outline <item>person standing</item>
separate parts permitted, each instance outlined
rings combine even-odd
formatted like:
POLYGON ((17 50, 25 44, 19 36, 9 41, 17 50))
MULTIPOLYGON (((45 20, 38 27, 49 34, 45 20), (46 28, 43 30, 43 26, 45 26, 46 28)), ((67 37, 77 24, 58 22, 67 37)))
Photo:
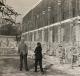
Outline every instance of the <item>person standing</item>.
POLYGON ((23 66, 23 62, 24 60, 25 70, 28 71, 27 59, 28 51, 28 46, 24 43, 24 39, 21 39, 21 40, 18 47, 18 52, 20 56, 20 71, 22 71, 23 66))
POLYGON ((37 48, 36 46, 34 53, 35 53, 35 72, 37 72, 37 68, 38 64, 39 64, 41 72, 43 73, 42 62, 42 50, 41 43, 39 41, 37 44, 37 48))

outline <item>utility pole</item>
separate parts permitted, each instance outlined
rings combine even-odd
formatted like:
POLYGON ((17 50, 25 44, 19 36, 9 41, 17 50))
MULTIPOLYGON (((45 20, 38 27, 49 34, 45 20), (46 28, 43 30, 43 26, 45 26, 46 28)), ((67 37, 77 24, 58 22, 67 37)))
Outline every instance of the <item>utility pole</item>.
POLYGON ((58 21, 60 22, 59 28, 57 29, 59 29, 58 34, 58 40, 61 45, 61 0, 58 0, 58 6, 59 12, 58 10, 59 17, 58 21))

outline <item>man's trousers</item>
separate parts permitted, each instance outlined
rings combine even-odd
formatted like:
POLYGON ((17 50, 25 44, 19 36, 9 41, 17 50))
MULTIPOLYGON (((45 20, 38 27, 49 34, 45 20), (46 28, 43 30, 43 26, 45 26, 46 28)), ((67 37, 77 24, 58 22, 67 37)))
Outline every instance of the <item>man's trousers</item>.
POLYGON ((20 54, 20 70, 22 70, 23 66, 23 60, 24 62, 25 70, 28 70, 27 59, 27 54, 23 55, 24 54, 20 54))

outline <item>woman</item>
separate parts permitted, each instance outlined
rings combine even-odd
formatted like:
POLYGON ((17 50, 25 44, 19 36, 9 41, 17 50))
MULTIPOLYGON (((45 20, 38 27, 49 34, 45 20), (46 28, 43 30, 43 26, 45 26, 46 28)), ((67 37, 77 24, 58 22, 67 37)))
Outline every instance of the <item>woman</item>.
POLYGON ((35 53, 35 72, 37 72, 37 68, 38 64, 39 64, 41 72, 43 73, 42 62, 42 50, 41 43, 39 41, 37 44, 37 48, 36 46, 34 53, 35 53))

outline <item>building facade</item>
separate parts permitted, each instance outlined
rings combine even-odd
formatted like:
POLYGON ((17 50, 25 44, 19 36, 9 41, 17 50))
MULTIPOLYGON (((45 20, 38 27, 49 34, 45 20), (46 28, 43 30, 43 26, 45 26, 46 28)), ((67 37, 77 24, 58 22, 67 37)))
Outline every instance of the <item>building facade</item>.
POLYGON ((49 25, 57 22, 62 21, 66 19, 67 19, 78 16, 80 11, 80 1, 78 0, 43 0, 37 5, 36 6, 36 7, 32 9, 30 10, 32 11, 30 11, 24 16, 23 21, 23 32, 25 32, 36 29, 49 25))
POLYGON ((33 51, 35 47, 37 42, 41 42, 43 50, 43 52, 45 52, 49 51, 49 53, 57 56, 58 58, 59 56, 59 46, 62 46, 65 50, 65 62, 68 63, 71 61, 72 64, 72 52, 73 52, 72 48, 74 47, 77 51, 77 57, 80 53, 79 51, 80 49, 80 34, 79 36, 80 30, 80 18, 79 14, 80 10, 80 0, 42 0, 35 8, 31 9, 27 15, 23 18, 22 27, 23 32, 22 37, 24 37, 26 41, 26 42, 32 51, 33 51), (71 51, 71 55, 70 53, 71 51))

